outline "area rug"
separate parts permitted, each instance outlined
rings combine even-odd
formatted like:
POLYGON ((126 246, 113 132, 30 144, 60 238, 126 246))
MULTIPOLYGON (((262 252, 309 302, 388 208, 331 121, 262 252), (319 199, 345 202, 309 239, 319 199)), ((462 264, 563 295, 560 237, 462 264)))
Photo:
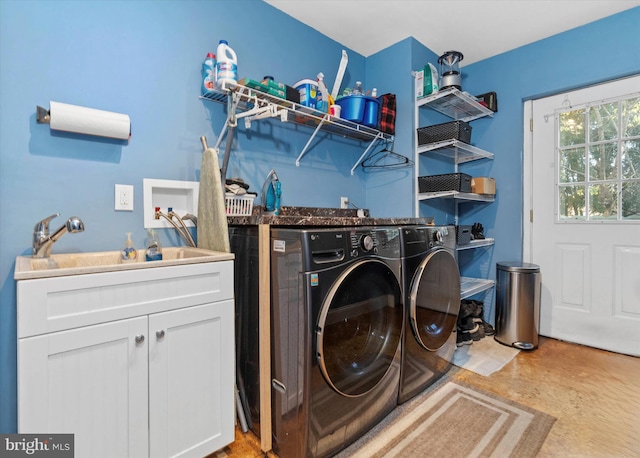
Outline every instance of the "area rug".
POLYGON ((356 442, 336 456, 340 458, 407 457, 417 458, 440 457, 456 458, 461 457, 532 458, 536 456, 555 421, 552 416, 488 392, 457 382, 448 381, 435 390, 431 389, 410 401, 398 407, 384 420, 356 442))
POLYGON ((477 373, 484 376, 488 376, 501 369, 517 355, 520 350, 501 344, 490 337, 486 337, 478 341, 474 341, 472 345, 465 345, 456 348, 452 362, 457 366, 477 373))

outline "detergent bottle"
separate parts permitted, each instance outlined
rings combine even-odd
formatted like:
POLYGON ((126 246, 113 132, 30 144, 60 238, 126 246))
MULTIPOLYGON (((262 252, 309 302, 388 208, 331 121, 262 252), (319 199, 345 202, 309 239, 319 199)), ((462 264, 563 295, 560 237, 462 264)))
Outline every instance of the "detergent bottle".
POLYGON ((234 51, 228 44, 227 40, 220 40, 216 51, 217 59, 216 65, 217 75, 216 87, 219 89, 233 87, 237 84, 237 57, 234 51))
POLYGON ((327 88, 323 80, 325 75, 321 72, 317 76, 317 80, 318 88, 316 104, 316 109, 323 112, 328 112, 329 106, 329 93, 327 88))
POLYGON ((215 76, 216 68, 216 57, 214 53, 209 52, 203 62, 202 67, 202 82, 201 95, 209 95, 215 88, 216 80, 215 76))

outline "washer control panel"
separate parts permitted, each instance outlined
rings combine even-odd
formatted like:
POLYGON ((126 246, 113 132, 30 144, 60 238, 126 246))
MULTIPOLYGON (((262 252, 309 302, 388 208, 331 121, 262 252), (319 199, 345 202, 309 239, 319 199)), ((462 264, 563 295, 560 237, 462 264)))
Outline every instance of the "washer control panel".
POLYGON ((372 253, 377 255, 378 249, 378 240, 377 233, 373 231, 359 231, 353 230, 350 234, 351 249, 350 254, 351 257, 356 257, 362 254, 372 253))
MULTIPOLYGON (((310 270, 320 266, 325 267, 334 264, 369 256, 378 256, 386 258, 400 258, 400 242, 399 229, 395 227, 382 227, 328 228, 304 230, 300 246, 303 253, 311 254, 305 261, 305 269, 310 270)), ((288 230, 280 230, 281 233, 288 230)))

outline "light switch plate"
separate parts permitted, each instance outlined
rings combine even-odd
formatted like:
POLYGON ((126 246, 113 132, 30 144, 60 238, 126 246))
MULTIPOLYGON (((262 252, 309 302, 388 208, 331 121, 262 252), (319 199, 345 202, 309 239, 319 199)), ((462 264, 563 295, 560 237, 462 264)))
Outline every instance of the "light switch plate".
POLYGON ((133 211, 134 207, 133 203, 134 187, 133 185, 129 185, 115 184, 115 210, 126 211, 133 211))

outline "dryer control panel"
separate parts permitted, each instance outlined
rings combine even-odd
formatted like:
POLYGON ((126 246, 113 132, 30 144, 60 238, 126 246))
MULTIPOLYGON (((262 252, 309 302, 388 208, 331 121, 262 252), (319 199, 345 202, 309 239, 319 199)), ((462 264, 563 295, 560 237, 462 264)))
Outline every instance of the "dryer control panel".
POLYGON ((397 228, 389 228, 382 227, 378 228, 358 229, 349 230, 350 236, 350 257, 355 258, 365 255, 379 255, 385 257, 395 257, 399 256, 399 232, 397 228))

